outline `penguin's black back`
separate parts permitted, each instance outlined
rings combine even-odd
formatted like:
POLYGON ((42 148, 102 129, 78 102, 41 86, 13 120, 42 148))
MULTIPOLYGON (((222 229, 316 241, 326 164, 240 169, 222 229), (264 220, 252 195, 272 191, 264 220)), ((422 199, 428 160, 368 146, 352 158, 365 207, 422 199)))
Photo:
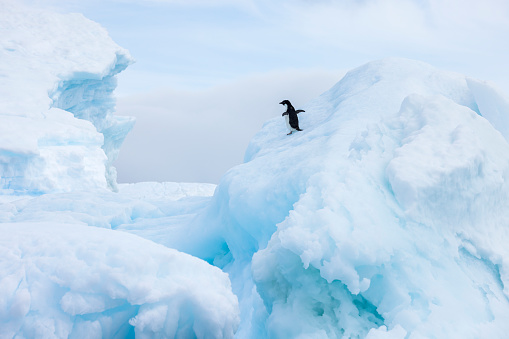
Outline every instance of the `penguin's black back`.
POLYGON ((281 104, 285 104, 287 107, 285 114, 288 114, 289 118, 289 123, 291 127, 299 131, 303 131, 299 128, 299 123, 297 115, 297 113, 304 112, 304 110, 298 110, 296 111, 292 104, 291 104, 289 100, 285 100, 281 102, 281 104))
POLYGON ((294 109, 293 112, 288 112, 289 118, 289 123, 291 127, 299 131, 301 131, 301 129, 299 127, 299 123, 297 115, 297 114, 294 109))

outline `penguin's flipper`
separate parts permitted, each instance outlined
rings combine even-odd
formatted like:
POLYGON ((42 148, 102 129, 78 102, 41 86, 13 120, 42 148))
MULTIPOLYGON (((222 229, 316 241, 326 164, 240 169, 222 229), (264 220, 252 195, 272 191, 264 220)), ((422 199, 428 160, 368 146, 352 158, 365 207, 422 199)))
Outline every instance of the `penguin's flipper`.
POLYGON ((296 110, 296 113, 305 112, 305 110, 296 110))

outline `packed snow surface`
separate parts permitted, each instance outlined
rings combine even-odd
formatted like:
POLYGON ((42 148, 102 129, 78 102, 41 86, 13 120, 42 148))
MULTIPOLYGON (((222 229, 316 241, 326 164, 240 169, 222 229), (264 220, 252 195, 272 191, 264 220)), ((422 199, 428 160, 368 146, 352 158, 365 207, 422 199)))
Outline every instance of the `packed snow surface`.
POLYGON ((299 116, 302 131, 288 135, 281 115, 265 123, 246 150, 245 163, 226 172, 218 186, 208 184, 156 183, 116 184, 111 163, 133 121, 113 116, 115 75, 131 62, 128 53, 112 43, 103 29, 79 15, 62 15, 24 8, 6 0, 0 4, 0 25, 6 34, 1 36, 0 176, 0 338, 196 337, 207 338, 504 338, 509 331, 509 100, 491 85, 412 60, 388 59, 372 62, 349 72, 340 82, 311 103, 297 105, 306 111, 299 116))

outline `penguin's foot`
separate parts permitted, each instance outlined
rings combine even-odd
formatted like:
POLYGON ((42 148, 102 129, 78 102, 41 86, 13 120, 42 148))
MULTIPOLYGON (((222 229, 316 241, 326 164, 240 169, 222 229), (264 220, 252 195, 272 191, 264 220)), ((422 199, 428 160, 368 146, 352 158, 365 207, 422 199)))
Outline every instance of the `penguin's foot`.
POLYGON ((292 130, 289 134, 288 132, 287 135, 291 135, 293 132, 292 130))

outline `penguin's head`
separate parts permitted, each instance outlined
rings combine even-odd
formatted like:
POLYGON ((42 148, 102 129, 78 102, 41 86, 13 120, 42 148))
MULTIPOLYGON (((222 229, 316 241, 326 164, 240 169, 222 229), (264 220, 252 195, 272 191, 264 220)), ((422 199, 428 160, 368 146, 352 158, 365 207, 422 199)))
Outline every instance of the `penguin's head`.
POLYGON ((288 100, 284 100, 278 104, 287 105, 291 105, 290 101, 288 100))

